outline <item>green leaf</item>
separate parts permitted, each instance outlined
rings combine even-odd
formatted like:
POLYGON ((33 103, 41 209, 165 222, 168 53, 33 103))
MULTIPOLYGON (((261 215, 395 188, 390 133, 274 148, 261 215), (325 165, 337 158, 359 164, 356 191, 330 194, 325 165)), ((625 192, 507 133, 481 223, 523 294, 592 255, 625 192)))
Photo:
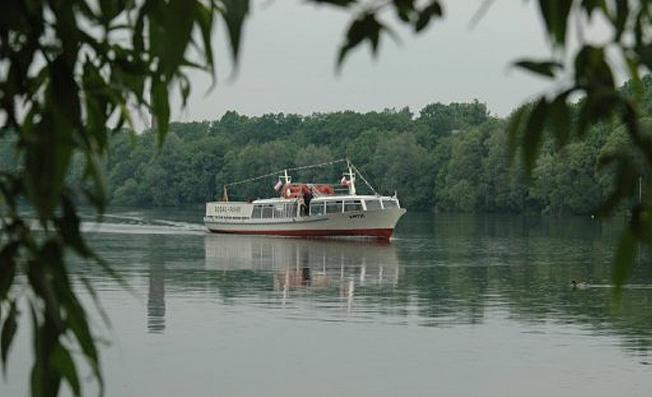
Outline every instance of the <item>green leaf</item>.
POLYGON ((649 45, 641 46, 636 48, 636 54, 638 55, 639 61, 649 69, 652 69, 652 44, 647 44, 649 45))
POLYGON ((415 24, 415 32, 420 32, 426 27, 427 27, 433 16, 434 17, 441 17, 443 14, 443 10, 439 2, 440 1, 435 0, 428 6, 423 9, 419 14, 419 16, 415 24))
POLYGON ((224 8, 222 11, 222 16, 227 26, 231 48, 232 56, 236 64, 238 63, 240 48, 242 28, 246 17, 249 11, 249 0, 223 0, 224 8))
POLYGON ((85 243, 79 229, 80 224, 80 220, 77 214, 73 203, 68 196, 64 195, 62 198, 62 205, 63 213, 61 217, 56 220, 56 223, 65 243, 74 249, 77 253, 83 257, 88 258, 93 256, 92 252, 85 243))
POLYGON ((608 8, 606 4, 605 0, 582 0, 581 5, 586 11, 587 15, 591 17, 594 11, 597 9, 601 10, 605 15, 608 14, 608 8))
POLYGON ((43 114, 43 118, 28 132, 25 162, 25 175, 24 180, 27 196, 34 207, 42 224, 46 226, 46 220, 51 218, 57 203, 57 199, 62 191, 64 180, 72 152, 72 130, 65 125, 54 122, 53 118, 43 114))
POLYGON ((415 5, 415 0, 392 0, 393 6, 400 20, 405 23, 409 23, 416 12, 415 5))
POLYGON ((125 4, 127 0, 99 0, 100 10, 101 10, 100 14, 103 20, 107 23, 115 18, 124 11, 126 4, 125 4))
POLYGON ((187 76, 183 75, 179 76, 178 80, 179 86, 179 90, 181 94, 182 102, 182 107, 186 107, 191 88, 191 84, 190 81, 187 76))
POLYGON ((104 212, 107 201, 108 184, 105 166, 101 155, 98 150, 89 149, 86 153, 86 161, 84 173, 84 177, 86 178, 90 177, 93 183, 94 190, 95 206, 100 213, 104 212))
MULTIPOLYGON (((113 49, 117 52, 116 59, 113 64, 112 71, 110 78, 111 87, 122 87, 128 89, 135 96, 138 103, 144 103, 145 82, 149 72, 146 67, 145 63, 138 62, 136 63, 130 62, 126 59, 132 55, 113 49)), ((125 100, 120 92, 116 90, 111 90, 107 95, 112 102, 112 107, 121 107, 125 105, 125 100)), ((126 114, 123 119, 129 118, 126 114)))
POLYGON ((614 91, 609 89, 599 88, 588 92, 586 97, 580 106, 577 128, 577 136, 584 137, 589 130, 590 126, 602 120, 606 120, 618 110, 626 108, 626 102, 614 91))
POLYGON ((375 54, 378 47, 381 31, 388 29, 377 21, 375 14, 369 12, 365 12, 352 22, 347 32, 345 43, 341 46, 337 62, 337 67, 340 68, 345 58, 349 51, 357 46, 365 40, 369 42, 372 50, 372 53, 375 54))
POLYGON ((73 142, 73 131, 80 126, 79 88, 72 77, 72 72, 63 57, 57 57, 52 63, 49 76, 50 86, 45 95, 45 104, 38 118, 36 113, 28 113, 28 120, 34 124, 22 126, 26 144, 25 172, 25 184, 27 196, 34 207, 43 226, 47 226, 46 220, 51 218, 57 203, 57 199, 61 193, 72 154, 73 142))
POLYGON ((18 253, 19 243, 15 241, 12 241, 3 246, 0 252, 0 302, 2 302, 7 296, 9 289, 13 282, 15 274, 16 266, 15 258, 17 253, 18 253))
MULTIPOLYGON (((159 69, 165 73, 168 80, 177 73, 179 65, 183 62, 186 49, 190 41, 195 18, 196 5, 195 1, 189 0, 170 0, 165 10, 165 17, 162 19, 167 23, 163 27, 165 30, 165 45, 163 46, 164 52, 159 69)), ((237 3, 244 3, 244 1, 240 1, 237 3)))
POLYGON ((571 125, 569 105, 566 103, 567 95, 561 93, 551 104, 548 118, 551 123, 556 140, 557 148, 559 149, 565 146, 569 138, 571 125))
POLYGON ((158 122, 158 126, 159 148, 161 148, 167 134, 169 123, 169 118, 170 114, 168 92, 167 82, 160 77, 155 75, 152 79, 151 97, 152 101, 152 108, 158 122))
POLYGON ((620 41, 621 37, 625 30, 626 23, 629 16, 629 0, 620 0, 615 2, 616 4, 616 14, 613 23, 615 29, 614 36, 614 41, 620 41))
POLYGON ((545 0, 539 0, 539 8, 547 29, 548 35, 554 44, 560 46, 564 46, 566 37, 568 18, 573 1, 545 0))
POLYGON ((514 66, 524 69, 536 74, 547 77, 551 78, 555 78, 555 71, 561 70, 563 66, 561 63, 554 61, 542 61, 522 60, 514 63, 514 66))
POLYGON ((90 138, 92 136, 99 140, 105 135, 107 120, 108 116, 107 109, 111 100, 107 94, 108 88, 98 69, 89 58, 84 62, 82 79, 83 83, 83 88, 87 94, 85 95, 86 113, 86 128, 79 130, 80 139, 87 145, 90 138))
POLYGON ((521 132, 524 119, 527 114, 529 109, 523 105, 515 111, 510 117, 509 123, 507 128, 508 140, 508 153, 511 161, 512 161, 518 147, 518 141, 519 133, 521 132))
POLYGON ((577 86, 588 91, 595 90, 606 90, 615 91, 615 81, 610 67, 605 58, 605 49, 601 47, 596 47, 589 45, 585 45, 578 52, 575 58, 574 64, 575 70, 575 81, 577 86))
POLYGON ((211 40, 213 28, 213 8, 208 6, 204 7, 201 3, 197 3, 197 22, 200 30, 203 43, 204 54, 204 58, 208 70, 211 74, 213 79, 213 84, 215 83, 214 64, 214 58, 212 48, 212 42, 211 40))
POLYGON ((615 286, 614 291, 615 296, 619 297, 622 292, 622 288, 630 274, 634 264, 634 255, 636 243, 636 240, 631 229, 627 229, 622 233, 616 252, 613 263, 613 281, 615 286))
POLYGON ((0 352, 2 360, 3 373, 6 378, 6 372, 7 356, 17 330, 17 323, 16 319, 17 313, 16 302, 11 302, 10 309, 4 322, 2 329, 2 334, 0 338, 0 352))
POLYGON ((545 98, 541 98, 536 104, 533 109, 526 124, 523 140, 523 158, 526 175, 530 178, 532 177, 532 172, 537 159, 539 150, 542 142, 542 138, 544 127, 546 123, 548 115, 549 105, 545 98))
POLYGON ((630 56, 626 56, 626 62, 631 78, 630 82, 632 84, 635 97, 640 101, 643 95, 643 87, 641 79, 639 73, 639 65, 634 58, 630 56))
POLYGON ((62 294, 60 292, 62 288, 70 289, 67 284, 62 286, 58 281, 67 279, 62 273, 66 271, 63 265, 63 243, 57 238, 52 237, 43 242, 36 253, 36 258, 27 264, 27 277, 37 297, 42 300, 43 312, 46 318, 48 324, 53 324, 55 329, 51 332, 59 332, 65 329, 63 314, 60 307, 62 294))
POLYGON ((76 368, 70 354, 61 344, 58 343, 52 355, 52 365, 66 380, 70 386, 75 396, 81 396, 81 390, 76 368))
POLYGON ((539 9, 549 34, 552 34, 552 29, 554 14, 551 10, 551 4, 555 2, 548 0, 539 0, 539 9))
POLYGON ((50 88, 48 101, 50 106, 54 109, 53 116, 57 126, 61 126, 67 129, 77 128, 81 126, 81 108, 79 94, 80 90, 78 85, 74 78, 74 73, 71 67, 63 56, 58 56, 52 63, 49 76, 50 88))
POLYGON ((71 297, 71 301, 66 307, 68 314, 68 326, 73 333, 81 348, 83 353, 95 376, 100 382, 100 387, 103 391, 104 386, 102 380, 100 365, 98 354, 93 337, 88 326, 88 322, 85 313, 83 309, 77 300, 71 297))
POLYGON ((567 29, 568 25, 568 21, 570 13, 573 3, 573 1, 563 0, 557 2, 557 41, 560 43, 565 43, 567 29))

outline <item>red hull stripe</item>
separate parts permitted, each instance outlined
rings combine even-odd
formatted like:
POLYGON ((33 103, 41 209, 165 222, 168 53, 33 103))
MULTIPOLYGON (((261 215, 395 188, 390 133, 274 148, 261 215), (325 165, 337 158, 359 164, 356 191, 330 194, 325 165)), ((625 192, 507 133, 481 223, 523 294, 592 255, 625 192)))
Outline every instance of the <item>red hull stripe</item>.
POLYGON ((235 234, 258 235, 274 235, 281 236, 304 237, 315 237, 338 236, 364 236, 388 239, 392 236, 393 229, 357 229, 335 230, 293 230, 251 231, 247 231, 239 230, 235 231, 215 230, 209 230, 215 233, 235 234))

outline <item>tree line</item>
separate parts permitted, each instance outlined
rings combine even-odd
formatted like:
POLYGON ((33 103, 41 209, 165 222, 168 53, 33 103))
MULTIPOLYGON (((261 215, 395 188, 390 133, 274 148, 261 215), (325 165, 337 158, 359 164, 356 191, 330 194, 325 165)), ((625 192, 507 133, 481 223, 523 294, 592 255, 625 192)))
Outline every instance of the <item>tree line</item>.
MULTIPOLYGON (((397 192, 403 206, 413 211, 577 214, 594 214, 609 197, 614 187, 615 169, 600 166, 608 156, 630 149, 626 129, 615 120, 596 125, 586 139, 575 139, 559 151, 552 138, 544 139, 539 157, 530 181, 526 176, 518 154, 510 160, 507 127, 511 119, 492 116, 485 104, 476 101, 468 103, 429 104, 415 114, 407 108, 364 113, 349 111, 318 113, 307 116, 281 113, 250 117, 228 110, 220 120, 171 124, 167 139, 162 146, 158 144, 157 131, 150 129, 139 135, 123 131, 113 135, 107 157, 108 192, 112 205, 154 207, 196 206, 222 197, 224 184, 282 169, 326 162, 334 159, 349 158, 380 193, 389 194, 397 192)), ((232 199, 272 196, 273 176, 265 180, 228 189, 232 199)), ((337 183, 344 170, 341 164, 330 168, 306 170, 293 175, 295 180, 337 183)), ((20 161, 4 137, 5 143, 0 148, 0 166, 6 170, 20 161)), ((645 117, 652 115, 652 77, 643 78, 645 117)), ((68 180, 82 179, 83 158, 73 158, 68 180)), ((631 201, 639 199, 637 191, 632 193, 631 201)), ((632 90, 627 82, 620 91, 632 90)), ((643 118, 642 123, 650 123, 649 118, 643 118)))
MULTIPOLYGON (((486 105, 476 100, 470 103, 432 104, 426 106, 415 115, 407 108, 364 113, 349 111, 318 113, 307 116, 281 113, 250 117, 228 110, 220 120, 171 124, 167 140, 162 147, 158 147, 156 131, 150 130, 140 135, 118 134, 113 136, 107 161, 111 202, 115 205, 146 206, 179 206, 199 204, 221 198, 225 184, 282 169, 326 162, 345 157, 350 159, 379 192, 386 194, 397 192, 404 207, 415 211, 579 214, 594 214, 612 192, 615 170, 599 166, 605 158, 628 147, 626 130, 616 121, 602 123, 594 127, 588 139, 577 139, 558 151, 552 139, 545 139, 530 182, 525 175, 518 154, 511 162, 506 129, 509 119, 492 116, 486 105)), ((267 197, 273 194, 274 176, 264 181, 230 188, 231 198, 267 197)), ((309 170, 294 176, 300 179, 336 183, 342 175, 343 167, 325 170, 309 170)), ((646 97, 651 94, 652 78, 645 77, 646 97)), ((620 89, 626 92, 630 87, 626 84, 620 89)), ((639 196, 635 191, 632 200, 639 196)))

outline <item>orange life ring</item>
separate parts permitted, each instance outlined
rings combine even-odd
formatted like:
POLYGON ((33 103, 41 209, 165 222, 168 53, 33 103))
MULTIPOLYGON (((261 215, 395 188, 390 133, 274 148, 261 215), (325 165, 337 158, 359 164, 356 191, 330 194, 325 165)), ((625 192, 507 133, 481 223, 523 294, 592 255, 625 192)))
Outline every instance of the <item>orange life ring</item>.
MULTIPOLYGON (((294 185, 289 184, 284 187, 282 192, 282 196, 286 198, 301 198, 306 193, 311 191, 310 187, 304 184, 300 184, 294 185)), ((316 185, 312 188, 320 195, 333 195, 334 191, 331 185, 316 185)))
POLYGON ((333 190, 331 186, 329 185, 318 185, 314 187, 316 188, 315 189, 319 195, 331 195, 333 194, 333 190))
POLYGON ((283 195, 287 198, 297 198, 302 197, 303 193, 309 191, 309 190, 305 185, 301 184, 299 185, 287 185, 284 190, 283 195))
POLYGON ((320 186, 319 192, 324 195, 333 195, 333 190, 332 186, 328 185, 324 185, 320 186))

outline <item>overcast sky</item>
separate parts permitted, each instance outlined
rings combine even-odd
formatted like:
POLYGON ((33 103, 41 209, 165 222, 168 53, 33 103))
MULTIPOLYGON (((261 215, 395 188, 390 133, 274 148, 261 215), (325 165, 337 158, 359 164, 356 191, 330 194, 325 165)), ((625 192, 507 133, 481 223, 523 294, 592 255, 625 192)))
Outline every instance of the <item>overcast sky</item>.
MULTIPOLYGON (((346 60, 340 75, 335 72, 335 59, 351 15, 331 7, 321 7, 295 0, 254 0, 252 14, 245 26, 240 69, 231 81, 232 69, 223 35, 215 40, 219 68, 217 85, 209 94, 210 77, 197 73, 192 74, 193 90, 187 109, 172 115, 177 121, 218 120, 228 109, 250 116, 280 112, 308 115, 317 112, 352 110, 363 112, 408 106, 416 115, 425 105, 436 102, 466 102, 476 99, 487 104, 493 115, 506 116, 518 105, 540 93, 549 83, 510 67, 511 62, 525 56, 542 57, 549 53, 533 1, 497 0, 474 28, 469 24, 483 0, 444 1, 445 19, 436 21, 424 32, 418 35, 399 27, 396 31, 402 40, 399 44, 386 36, 377 58, 371 56, 367 44, 353 51, 346 60)), ((385 21, 396 21, 393 14, 387 14, 385 21)))

